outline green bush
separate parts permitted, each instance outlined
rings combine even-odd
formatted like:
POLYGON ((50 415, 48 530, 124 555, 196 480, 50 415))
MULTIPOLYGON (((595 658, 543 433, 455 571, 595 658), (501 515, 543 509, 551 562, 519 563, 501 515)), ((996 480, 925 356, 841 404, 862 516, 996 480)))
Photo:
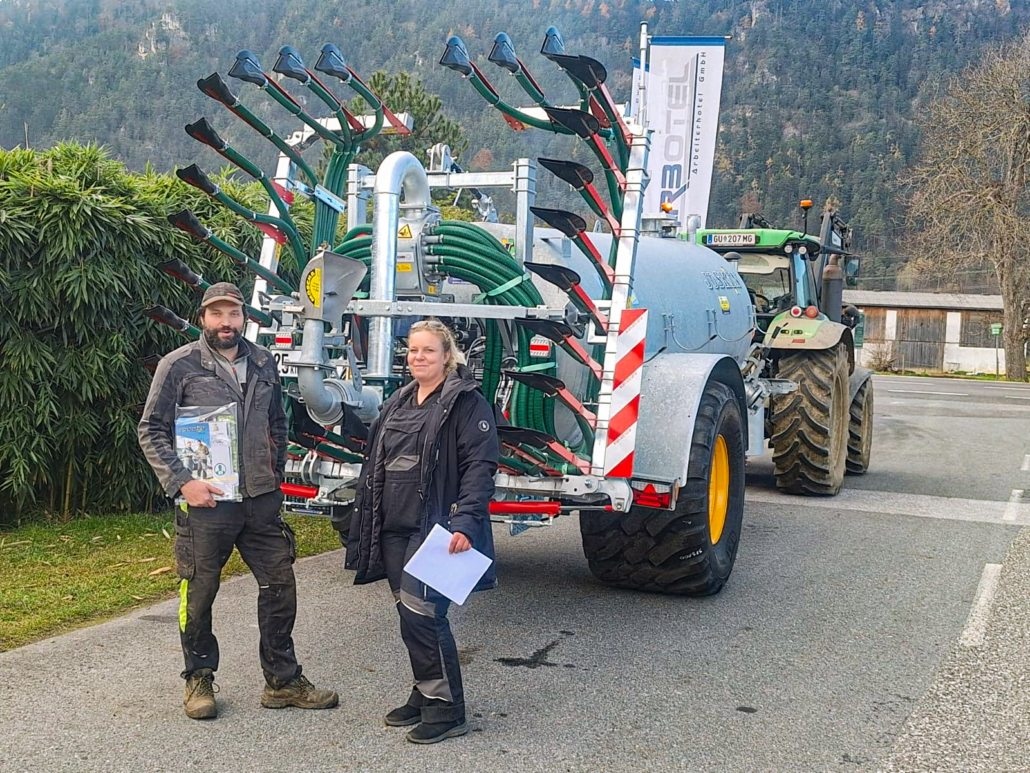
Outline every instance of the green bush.
MULTIPOLYGON (((188 341, 183 336, 142 316, 142 308, 161 303, 185 317, 194 318, 198 300, 189 288, 154 268, 162 261, 179 257, 209 281, 236 280, 247 293, 252 279, 230 259, 169 226, 164 216, 189 206, 215 234, 254 257, 259 253, 261 233, 173 176, 153 173, 131 174, 99 147, 65 144, 46 151, 0 150, 0 527, 40 512, 67 518, 78 512, 126 511, 149 508, 161 494, 136 442, 136 427, 152 374, 140 363, 148 355, 166 353, 188 341)), ((268 203, 258 185, 241 185, 223 177, 219 182, 230 195, 254 210, 265 211, 268 203)))

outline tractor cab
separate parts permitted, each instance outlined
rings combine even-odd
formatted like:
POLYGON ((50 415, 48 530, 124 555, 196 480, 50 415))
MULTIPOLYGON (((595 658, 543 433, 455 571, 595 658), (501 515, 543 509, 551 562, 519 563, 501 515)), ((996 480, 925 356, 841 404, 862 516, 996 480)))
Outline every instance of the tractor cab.
MULTIPOLYGON (((850 245, 850 228, 833 212, 827 212, 823 216, 819 237, 800 231, 776 229, 759 214, 750 213, 741 215, 737 229, 707 229, 698 231, 698 242, 734 262, 754 304, 759 327, 764 332, 776 317, 795 308, 812 315, 811 308, 839 322, 842 309, 831 309, 823 287, 831 257, 845 256, 843 267, 848 286, 856 283, 858 271, 858 258, 848 253, 850 245)), ((801 203, 806 212, 811 203, 806 201, 801 203)))

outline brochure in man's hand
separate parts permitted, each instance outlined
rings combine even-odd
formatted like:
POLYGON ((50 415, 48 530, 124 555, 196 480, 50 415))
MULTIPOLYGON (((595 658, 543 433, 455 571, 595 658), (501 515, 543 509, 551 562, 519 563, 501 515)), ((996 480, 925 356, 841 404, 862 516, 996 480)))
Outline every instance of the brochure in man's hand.
POLYGON ((201 480, 221 490, 224 494, 211 496, 217 501, 242 501, 239 491, 239 458, 237 403, 233 403, 223 406, 181 406, 176 408, 175 433, 176 451, 179 458, 195 479, 201 480))

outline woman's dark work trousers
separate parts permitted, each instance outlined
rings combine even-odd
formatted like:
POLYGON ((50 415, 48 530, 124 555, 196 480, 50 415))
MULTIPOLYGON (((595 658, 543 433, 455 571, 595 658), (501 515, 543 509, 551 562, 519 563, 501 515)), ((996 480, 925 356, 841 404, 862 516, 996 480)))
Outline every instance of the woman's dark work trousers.
POLYGON ((281 517, 282 496, 281 492, 271 492, 239 502, 220 502, 213 508, 189 508, 187 512, 176 510, 176 560, 180 583, 179 628, 185 662, 184 679, 198 672, 214 672, 218 667, 219 656, 218 643, 212 631, 212 606, 219 588, 221 571, 235 546, 259 584, 258 621, 260 636, 260 661, 267 682, 276 689, 302 673, 295 656, 292 632, 296 615, 296 586, 292 565, 296 556, 296 543, 291 529, 281 517))
POLYGON ((421 707, 423 723, 435 723, 465 720, 465 711, 463 690, 457 648, 446 616, 450 601, 433 593, 428 600, 421 597, 419 582, 402 570, 421 544, 420 532, 408 533, 382 532, 381 537, 382 555, 389 585, 394 596, 400 617, 401 634, 408 651, 416 687, 408 701, 409 705, 421 707))

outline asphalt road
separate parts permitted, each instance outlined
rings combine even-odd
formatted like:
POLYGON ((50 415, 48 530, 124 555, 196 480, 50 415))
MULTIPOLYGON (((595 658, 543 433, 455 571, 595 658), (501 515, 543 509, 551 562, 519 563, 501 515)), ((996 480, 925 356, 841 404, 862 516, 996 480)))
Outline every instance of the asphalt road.
POLYGON ((260 709, 254 582, 248 577, 225 584, 214 611, 222 648, 218 721, 198 724, 183 717, 175 603, 160 604, 114 621, 0 655, 0 768, 4 771, 487 771, 628 771, 679 770, 728 772, 1026 770, 1015 765, 1030 754, 1025 723, 1004 731, 1026 714, 1026 641, 1030 634, 1030 546, 1012 540, 1030 520, 1030 503, 1012 494, 1030 484, 1030 388, 1002 391, 978 382, 920 379, 877 379, 875 461, 871 471, 833 501, 783 497, 772 489, 767 460, 751 463, 744 533, 734 575, 719 597, 695 600, 636 594, 598 586, 583 562, 574 519, 512 538, 498 534, 500 589, 475 596, 453 619, 463 656, 472 731, 467 737, 428 748, 414 747, 381 725, 382 714, 406 695, 409 672, 386 587, 353 587, 337 552, 298 563, 301 611, 295 638, 307 675, 342 692, 341 708, 326 713, 260 709), (987 730, 1009 765, 990 767, 976 733, 987 730), (985 718, 984 704, 999 710, 985 718))

